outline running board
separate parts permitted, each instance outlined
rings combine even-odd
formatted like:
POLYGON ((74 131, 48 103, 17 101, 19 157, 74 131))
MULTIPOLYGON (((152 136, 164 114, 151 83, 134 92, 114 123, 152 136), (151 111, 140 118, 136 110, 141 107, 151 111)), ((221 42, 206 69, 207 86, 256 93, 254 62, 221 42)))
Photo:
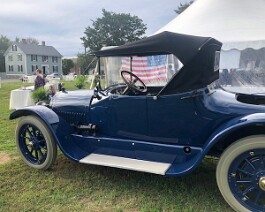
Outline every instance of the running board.
POLYGON ((156 162, 140 160, 128 158, 114 156, 97 154, 91 154, 78 161, 81 163, 98 165, 112 167, 137 171, 152 173, 156 174, 165 175, 166 172, 171 165, 172 164, 166 163, 156 162))

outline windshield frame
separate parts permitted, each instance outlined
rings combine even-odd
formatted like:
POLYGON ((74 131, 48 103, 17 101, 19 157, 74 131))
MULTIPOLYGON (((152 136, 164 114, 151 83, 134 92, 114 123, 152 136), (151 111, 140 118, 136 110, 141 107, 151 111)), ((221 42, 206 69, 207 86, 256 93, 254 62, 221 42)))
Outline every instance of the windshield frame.
MULTIPOLYGON (((183 66, 182 62, 173 54, 163 54, 159 55, 149 55, 152 63, 158 73, 158 78, 152 81, 152 77, 148 79, 149 69, 144 66, 145 70, 143 70, 145 73, 147 78, 145 84, 149 87, 159 87, 161 88, 158 93, 174 78, 174 76, 178 74, 180 70, 182 70, 183 66), (164 75, 159 77, 159 69, 161 65, 164 66, 164 75), (162 55, 162 63, 158 62, 160 59, 162 55), (169 74, 170 70, 172 72, 169 74)), ((127 84, 122 80, 117 78, 117 76, 120 76, 122 71, 125 67, 118 68, 114 70, 108 66, 106 61, 112 61, 111 58, 118 58, 122 61, 124 59, 129 59, 129 62, 127 62, 127 71, 134 73, 134 68, 133 62, 139 58, 142 58, 143 56, 130 55, 132 56, 107 56, 102 57, 98 56, 97 59, 97 66, 96 68, 98 75, 97 81, 98 87, 101 91, 107 91, 111 87, 119 86, 127 84), (111 77, 110 73, 118 72, 111 77), (112 80, 113 80, 114 84, 111 84, 112 80), (105 62, 104 58, 107 58, 105 62), (109 78, 109 77, 113 79, 111 80, 109 78)), ((109 64, 114 64, 114 69, 120 65, 118 60, 115 66, 115 59, 114 62, 109 64)), ((143 76, 138 78, 142 79, 143 76)), ((141 74, 141 70, 139 74, 141 74)))

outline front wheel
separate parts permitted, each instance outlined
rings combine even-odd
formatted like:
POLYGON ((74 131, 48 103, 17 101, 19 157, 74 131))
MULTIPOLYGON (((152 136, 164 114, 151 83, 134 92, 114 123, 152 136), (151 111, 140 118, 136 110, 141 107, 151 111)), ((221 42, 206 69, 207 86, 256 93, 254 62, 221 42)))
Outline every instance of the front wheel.
POLYGON ((57 147, 55 143, 54 139, 50 130, 44 122, 40 119, 34 116, 25 116, 20 119, 17 126, 16 133, 16 142, 17 148, 24 162, 31 167, 38 169, 42 169, 45 170, 51 167, 55 160, 57 155, 57 147))
POLYGON ((227 203, 235 210, 239 212, 260 211, 265 211, 265 135, 257 135, 244 138, 237 141, 228 147, 224 152, 220 158, 217 168, 216 175, 217 183, 220 191, 227 203))

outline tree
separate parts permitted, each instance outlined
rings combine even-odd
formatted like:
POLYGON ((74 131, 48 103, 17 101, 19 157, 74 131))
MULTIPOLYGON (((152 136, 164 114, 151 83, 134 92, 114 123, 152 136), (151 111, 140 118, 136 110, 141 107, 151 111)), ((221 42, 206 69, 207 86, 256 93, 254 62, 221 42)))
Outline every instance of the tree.
POLYGON ((27 39, 26 37, 26 42, 29 44, 37 44, 38 46, 39 42, 36 38, 28 37, 27 39))
POLYGON ((108 11, 102 8, 102 12, 103 18, 97 18, 94 22, 92 19, 92 26, 87 27, 84 32, 85 36, 81 38, 84 47, 89 49, 89 51, 95 51, 100 49, 104 46, 118 46, 123 44, 141 39, 145 33, 146 29, 147 29, 146 24, 144 24, 142 20, 136 16, 131 16, 130 14, 120 13, 116 13, 108 11))
POLYGON ((20 42, 23 43, 24 42, 28 44, 37 44, 38 46, 39 42, 36 38, 28 37, 29 38, 22 39, 16 38, 16 42, 20 42))
POLYGON ((17 37, 15 39, 16 44, 17 43, 21 40, 17 37))
POLYGON ((0 38, 0 72, 5 72, 5 59, 3 53, 4 55, 4 53, 7 49, 11 43, 11 41, 5 36, 1 35, 0 38))
POLYGON ((180 14, 190 6, 194 1, 190 1, 189 3, 183 3, 185 4, 180 3, 180 5, 179 5, 177 10, 173 10, 178 14, 180 14))
POLYGON ((64 75, 66 75, 70 73, 70 69, 74 67, 74 63, 73 60, 69 59, 63 59, 62 64, 62 70, 64 75))
POLYGON ((78 54, 77 57, 77 66, 80 67, 81 73, 82 74, 90 74, 88 73, 90 69, 95 67, 96 65, 96 59, 95 61, 94 56, 92 56, 84 54, 78 54))

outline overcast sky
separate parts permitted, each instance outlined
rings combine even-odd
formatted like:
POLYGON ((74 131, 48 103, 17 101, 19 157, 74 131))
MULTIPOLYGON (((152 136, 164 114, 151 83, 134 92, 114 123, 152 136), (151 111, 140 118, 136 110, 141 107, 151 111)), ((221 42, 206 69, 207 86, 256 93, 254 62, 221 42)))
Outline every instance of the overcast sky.
POLYGON ((0 34, 8 37, 9 39, 14 40, 16 37, 21 38, 33 37, 40 41, 38 42, 45 41, 47 45, 53 46, 65 57, 77 56, 75 55, 84 51, 81 42, 80 37, 82 37, 86 27, 91 26, 92 22, 90 21, 102 16, 102 8, 104 8, 108 11, 112 11, 118 13, 130 13, 131 15, 135 15, 142 19, 147 26, 146 35, 151 35, 174 18, 176 17, 176 13, 173 11, 178 7, 180 3, 189 2, 188 0, 134 0, 130 1, 122 0, 44 0, 0 0, 0 34))

